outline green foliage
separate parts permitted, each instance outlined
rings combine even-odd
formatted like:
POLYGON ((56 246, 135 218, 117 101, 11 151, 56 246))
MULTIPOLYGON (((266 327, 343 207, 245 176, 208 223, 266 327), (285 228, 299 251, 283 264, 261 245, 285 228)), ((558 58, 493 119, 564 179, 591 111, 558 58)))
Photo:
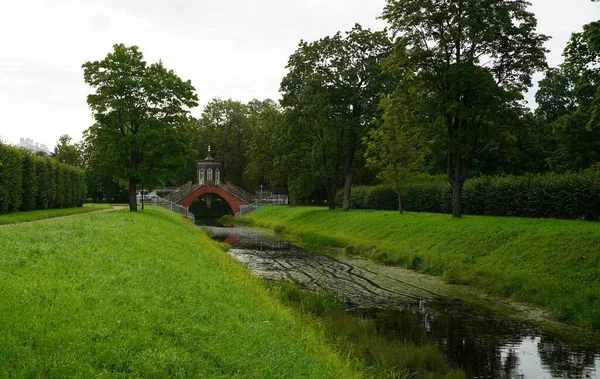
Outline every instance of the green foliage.
POLYGON ((505 0, 469 0, 458 2, 435 0, 388 0, 382 17, 390 23, 392 31, 399 36, 394 52, 386 63, 386 71, 397 78, 398 85, 391 97, 391 112, 398 112, 397 108, 412 110, 417 117, 424 120, 421 134, 432 143, 432 148, 444 157, 448 179, 453 189, 453 217, 461 217, 462 186, 468 176, 470 167, 483 149, 510 146, 514 139, 511 129, 517 124, 522 113, 522 92, 530 86, 532 73, 545 67, 545 50, 542 44, 549 38, 534 31, 537 23, 534 15, 528 11, 526 2, 505 0))
POLYGON ((406 213, 403 217, 394 212, 377 211, 331 212, 312 207, 282 207, 273 206, 262 208, 243 217, 259 226, 267 227, 284 226, 288 234, 300 237, 312 233, 317 233, 340 242, 344 246, 355 245, 355 251, 369 258, 380 259, 386 263, 401 264, 407 267, 418 266, 423 273, 446 276, 454 282, 473 285, 491 293, 544 307, 559 319, 573 321, 581 325, 600 328, 600 278, 598 274, 600 230, 596 222, 546 219, 534 219, 479 216, 468 216, 460 220, 451 220, 448 215, 425 213, 406 213))
POLYGON ((56 161, 52 159, 33 155, 27 151, 0 143, 0 214, 14 212, 19 210, 28 211, 36 209, 59 208, 81 206, 85 198, 86 188, 84 182, 84 174, 82 170, 56 161))
MULTIPOLYGON (((244 188, 254 187, 244 175, 249 161, 249 150, 255 127, 255 120, 250 106, 230 99, 226 100, 215 98, 205 106, 201 118, 196 122, 197 134, 197 144, 201 147, 198 151, 198 158, 203 158, 208 154, 207 149, 210 145, 213 156, 224 161, 227 170, 225 180, 233 183, 244 188)), ((193 181, 198 181, 196 173, 193 181)))
POLYGON ((39 180, 36 174, 34 159, 34 156, 30 154, 23 154, 22 159, 22 176, 21 195, 22 201, 20 207, 20 211, 29 211, 35 209, 36 201, 37 186, 39 180))
MULTIPOLYGON (((378 108, 379 100, 390 80, 382 73, 380 64, 391 48, 391 42, 386 32, 372 32, 357 25, 343 36, 340 32, 310 43, 301 41, 297 50, 290 56, 287 67, 289 71, 281 82, 282 102, 288 118, 288 134, 294 143, 288 155, 293 155, 297 171, 304 170, 317 179, 309 183, 321 183, 327 192, 329 208, 335 208, 335 192, 344 178, 346 204, 342 207, 347 211, 354 158, 363 146, 363 138, 372 126, 371 120, 381 117, 378 108)), ((296 183, 290 185, 290 190, 301 187, 296 183)), ((309 174, 298 173, 293 177, 302 176, 306 178, 309 174)))
MULTIPOLYGON (((516 176, 472 178, 466 181, 464 189, 464 210, 465 214, 541 218, 552 218, 596 220, 600 219, 600 172, 592 170, 581 173, 559 174, 553 173, 516 176)), ((406 187, 405 198, 406 210, 415 212, 450 213, 452 209, 452 193, 445 178, 421 176, 406 187)), ((358 209, 397 210, 397 196, 391 187, 384 185, 378 186, 358 186, 353 189, 352 206, 358 209)), ((337 202, 341 201, 341 192, 337 193, 337 202)))
POLYGON ((22 198, 22 192, 21 188, 22 184, 22 157, 25 152, 7 145, 0 143, 0 213, 14 212, 19 210, 22 198))
MULTIPOLYGON (((412 109, 408 109, 390 99, 381 99, 381 107, 385 110, 383 120, 379 128, 370 132, 367 144, 367 164, 372 167, 377 168, 379 172, 378 177, 384 183, 391 187, 395 192, 398 200, 397 208, 401 214, 404 210, 403 197, 407 183, 421 170, 426 151, 423 136, 417 128, 421 121, 412 114, 412 109)), ((380 209, 378 204, 374 209, 380 209)))
POLYGON ((593 22, 583 26, 583 31, 573 34, 563 54, 565 59, 564 63, 557 67, 548 70, 544 79, 540 81, 536 99, 538 106, 536 112, 543 120, 549 124, 555 148, 549 152, 548 163, 553 170, 560 171, 583 170, 600 161, 600 47, 598 43, 600 39, 600 22, 593 22))
POLYGON ((294 144, 287 134, 286 117, 281 108, 270 99, 259 103, 260 107, 253 106, 254 111, 255 125, 249 147, 249 162, 245 174, 257 182, 278 193, 287 193, 291 173, 290 167, 294 166, 290 157, 290 152, 293 148, 294 144))
POLYGON ((82 150, 83 144, 75 144, 71 143, 72 139, 69 135, 62 135, 57 142, 53 154, 53 158, 62 163, 69 164, 69 165, 82 168, 83 166, 83 152, 82 150))
POLYGON ((574 174, 555 174, 512 176, 497 178, 485 177, 473 179, 467 182, 465 189, 465 213, 504 216, 534 217, 596 220, 600 219, 600 173, 589 172, 574 174))
POLYGON ((262 281, 252 276, 245 267, 224 254, 205 236, 178 215, 162 209, 149 208, 141 213, 111 212, 0 229, 0 287, 3 291, 0 306, 0 371, 6 376, 112 378, 128 377, 243 378, 297 377, 312 378, 362 378, 345 358, 331 349, 313 327, 306 325, 290 310, 281 305, 266 289, 262 281))
POLYGON ((136 190, 138 183, 150 188, 166 177, 166 170, 183 166, 189 151, 191 140, 191 129, 188 117, 189 108, 196 106, 198 98, 190 81, 184 81, 171 70, 167 70, 161 62, 148 65, 143 59, 143 55, 136 46, 128 47, 122 44, 115 44, 111 52, 101 61, 87 62, 83 64, 85 82, 96 91, 88 96, 87 100, 96 122, 85 132, 90 164, 104 174, 110 171, 111 177, 128 182, 130 211, 137 211, 136 190))

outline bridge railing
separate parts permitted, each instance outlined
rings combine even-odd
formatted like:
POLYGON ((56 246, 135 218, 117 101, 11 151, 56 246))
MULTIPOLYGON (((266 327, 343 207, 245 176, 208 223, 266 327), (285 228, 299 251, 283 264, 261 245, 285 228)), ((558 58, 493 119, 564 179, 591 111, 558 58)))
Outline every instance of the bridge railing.
POLYGON ((271 194, 270 196, 266 198, 260 199, 251 204, 247 205, 241 205, 235 217, 242 216, 251 212, 257 209, 262 206, 267 205, 288 205, 289 199, 287 195, 275 195, 271 194))
POLYGON ((191 213, 189 211, 187 207, 168 201, 165 201, 161 202, 157 202, 154 204, 164 208, 183 215, 190 219, 195 220, 195 216, 191 213))

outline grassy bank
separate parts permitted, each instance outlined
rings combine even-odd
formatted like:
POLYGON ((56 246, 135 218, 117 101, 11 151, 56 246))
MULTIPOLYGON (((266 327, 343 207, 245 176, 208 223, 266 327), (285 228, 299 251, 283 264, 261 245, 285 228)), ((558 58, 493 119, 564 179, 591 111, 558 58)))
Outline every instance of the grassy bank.
POLYGON ((44 219, 59 217, 92 212, 99 210, 111 208, 111 205, 105 204, 84 204, 83 207, 79 207, 56 209, 39 210, 23 212, 17 212, 0 215, 0 225, 4 225, 17 223, 34 221, 44 219))
POLYGON ((230 377, 251 378, 278 377, 351 378, 360 376, 349 363, 326 345, 321 334, 313 328, 305 325, 291 310, 281 305, 269 292, 260 280, 253 277, 245 268, 222 253, 208 238, 179 216, 160 209, 150 208, 136 215, 125 211, 95 214, 35 224, 14 225, 0 230, 0 377, 204 377, 209 378, 230 377))
POLYGON ((491 293, 534 304, 549 309, 557 319, 574 322, 583 326, 600 328, 600 224, 591 222, 542 219, 529 219, 475 216, 470 216, 455 220, 446 215, 419 213, 400 215, 395 212, 375 211, 357 211, 345 212, 306 207, 265 207, 244 217, 254 224, 286 232, 297 236, 307 243, 339 247, 387 263, 418 269, 425 273, 445 276, 450 282, 472 285, 491 293))

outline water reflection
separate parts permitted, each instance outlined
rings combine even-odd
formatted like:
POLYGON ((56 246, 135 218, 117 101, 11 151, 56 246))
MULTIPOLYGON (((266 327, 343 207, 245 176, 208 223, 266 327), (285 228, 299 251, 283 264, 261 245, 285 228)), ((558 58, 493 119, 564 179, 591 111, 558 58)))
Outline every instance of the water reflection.
POLYGON ((402 278, 390 279, 389 268, 381 267, 380 271, 371 265, 368 270, 354 265, 352 261, 339 260, 308 252, 282 241, 245 228, 222 228, 208 227, 209 231, 215 239, 229 243, 232 247, 228 253, 246 265, 256 274, 266 278, 294 280, 310 290, 323 289, 334 293, 343 298, 349 311, 356 316, 373 320, 379 333, 389 339, 410 340, 417 344, 434 342, 450 361, 465 370, 469 378, 600 378, 600 351, 598 347, 561 339, 550 333, 464 303, 459 300, 441 297, 402 278))

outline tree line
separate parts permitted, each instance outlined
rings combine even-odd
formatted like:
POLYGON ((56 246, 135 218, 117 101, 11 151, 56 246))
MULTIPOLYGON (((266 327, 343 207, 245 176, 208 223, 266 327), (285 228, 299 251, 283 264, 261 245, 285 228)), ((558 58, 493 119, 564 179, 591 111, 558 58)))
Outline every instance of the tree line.
POLYGON ((91 191, 109 188, 108 181, 128 187, 131 210, 135 210, 135 189, 167 182, 177 185, 195 179, 195 159, 202 157, 210 144, 214 155, 226 161, 226 179, 251 191, 262 185, 278 192, 289 193, 294 202, 322 201, 334 209, 336 191, 343 189, 342 209, 349 210, 352 184, 388 183, 397 194, 399 210, 403 209, 402 194, 407 184, 417 172, 445 176, 452 189, 452 213, 455 218, 462 215, 462 192, 466 178, 487 175, 582 171, 599 164, 600 74, 600 22, 593 22, 573 34, 564 51, 564 64, 549 69, 544 44, 549 38, 536 32, 537 20, 524 0, 388 0, 381 16, 389 25, 383 31, 372 31, 357 24, 352 29, 310 42, 302 41, 288 60, 287 73, 280 83, 281 101, 255 100, 248 103, 214 98, 205 108, 200 119, 191 117, 188 110, 198 104, 194 88, 160 63, 147 64, 138 48, 116 45, 104 60, 84 63, 84 80, 96 91, 87 97, 96 122, 87 130, 82 150, 89 178, 104 178, 88 185, 91 191), (546 72, 535 97, 538 106, 535 112, 526 107, 524 92, 531 87, 534 72, 546 72))

